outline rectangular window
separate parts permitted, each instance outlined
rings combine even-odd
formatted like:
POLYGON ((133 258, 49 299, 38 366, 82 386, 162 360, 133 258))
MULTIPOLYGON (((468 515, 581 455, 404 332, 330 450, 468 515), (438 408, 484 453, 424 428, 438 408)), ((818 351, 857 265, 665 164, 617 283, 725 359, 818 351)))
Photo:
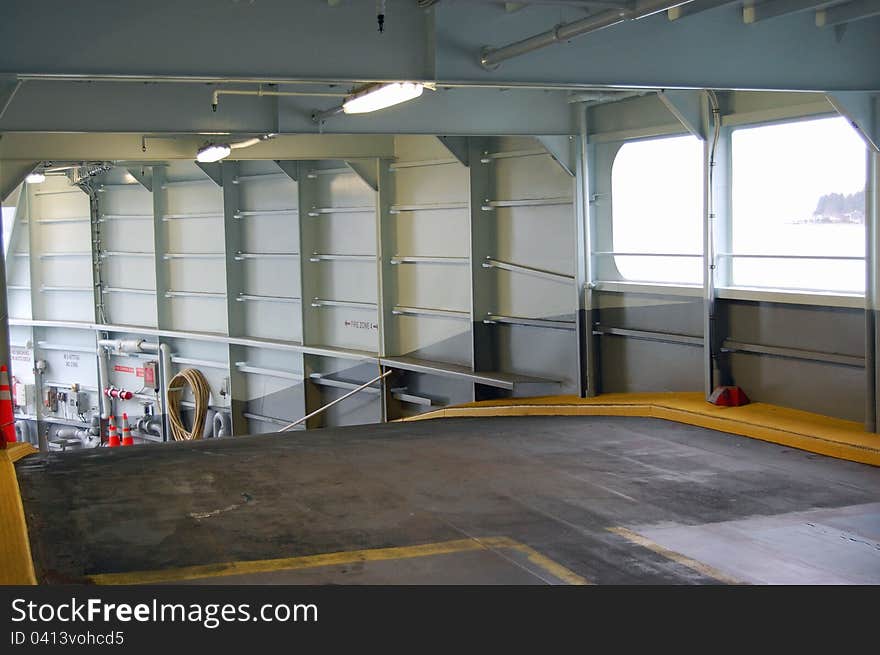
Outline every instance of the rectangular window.
POLYGON ((612 168, 612 231, 614 263, 621 277, 631 281, 682 284, 702 284, 703 143, 692 135, 630 142, 623 145, 617 153, 612 168))
POLYGON ((732 236, 730 253, 719 253, 719 264, 726 257, 731 260, 730 279, 734 286, 821 292, 864 293, 866 151, 864 143, 845 118, 835 117, 737 129, 732 134, 732 236))

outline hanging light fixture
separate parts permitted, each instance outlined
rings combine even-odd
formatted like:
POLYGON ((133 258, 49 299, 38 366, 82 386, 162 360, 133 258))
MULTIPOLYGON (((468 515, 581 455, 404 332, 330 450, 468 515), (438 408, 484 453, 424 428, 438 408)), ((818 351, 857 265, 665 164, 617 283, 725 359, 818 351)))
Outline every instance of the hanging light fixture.
POLYGON ((424 87, 422 83, 402 82, 372 85, 349 96, 342 105, 342 111, 347 114, 356 114, 373 112, 382 109, 417 98, 422 94, 424 87))
POLYGON ((231 152, 230 146, 225 144, 209 144, 199 149, 196 155, 196 161, 203 163, 207 163, 216 162, 225 158, 228 157, 231 152))
POLYGON ((259 137, 255 137, 236 142, 221 144, 210 143, 204 146, 197 151, 196 160, 201 163, 211 163, 219 161, 229 156, 232 150, 249 147, 255 145, 259 142, 273 138, 276 135, 271 133, 259 137))
POLYGON ((29 184, 39 184, 45 182, 46 176, 43 172, 39 171, 35 171, 26 176, 25 182, 29 184))

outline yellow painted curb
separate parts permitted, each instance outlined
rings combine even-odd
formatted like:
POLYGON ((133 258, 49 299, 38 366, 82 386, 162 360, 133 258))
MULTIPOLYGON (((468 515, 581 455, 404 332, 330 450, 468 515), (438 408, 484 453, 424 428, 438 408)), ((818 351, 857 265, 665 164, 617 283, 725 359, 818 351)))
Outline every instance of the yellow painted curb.
POLYGON ((14 465, 14 462, 29 454, 37 452, 29 443, 9 444, 6 449, 0 450, 0 585, 35 585, 36 580, 30 548, 26 522, 14 465))
POLYGON ((606 394, 593 398, 569 396, 492 400, 445 408, 405 419, 406 421, 453 417, 519 416, 530 415, 631 416, 663 419, 757 439, 850 461, 880 466, 880 435, 866 432, 860 423, 762 403, 753 403, 740 407, 718 407, 707 403, 701 393, 669 393, 606 394))

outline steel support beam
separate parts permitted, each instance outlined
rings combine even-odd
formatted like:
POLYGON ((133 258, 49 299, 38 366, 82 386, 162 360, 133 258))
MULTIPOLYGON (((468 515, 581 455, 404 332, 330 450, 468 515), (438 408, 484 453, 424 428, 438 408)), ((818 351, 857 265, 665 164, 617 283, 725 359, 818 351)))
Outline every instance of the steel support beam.
POLYGON ((0 121, 2 119, 17 93, 22 85, 22 81, 8 77, 0 80, 0 121))
POLYGON ((0 160, 0 202, 7 198, 24 180, 27 175, 32 172, 39 162, 28 159, 22 160, 17 160, 13 159, 9 160, 0 160))
POLYGON ((539 135, 535 137, 551 155, 555 162, 569 175, 574 177, 576 172, 575 138, 570 135, 539 135))
MULTIPOLYGON (((132 162, 154 162, 168 160, 194 160, 196 151, 204 144, 204 138, 196 136, 177 136, 147 137, 147 152, 142 151, 142 137, 138 134, 89 134, 9 133, 0 138, 0 160, 4 161, 0 173, 4 179, 16 170, 15 163, 5 160, 52 161, 100 160, 132 162)), ((391 135, 332 135, 302 134, 298 135, 281 135, 248 148, 235 150, 234 160, 258 160, 263 159, 286 160, 320 160, 359 159, 371 157, 394 157, 394 141, 391 135)))
POLYGON ((877 432, 880 415, 880 154, 875 150, 868 150, 868 173, 866 183, 866 272, 865 313, 866 329, 865 352, 866 396, 865 429, 870 432, 877 432))
POLYGON ((224 175, 221 169, 222 163, 220 162, 211 162, 205 163, 196 161, 195 164, 199 168, 220 187, 224 187, 224 175))
POLYGON ((869 147, 876 151, 880 151, 880 103, 880 95, 861 92, 841 92, 833 94, 829 94, 827 98, 837 111, 848 119, 859 132, 869 147))
MULTIPOLYGON (((714 187, 717 182, 712 159, 712 142, 704 139, 703 146, 704 159, 703 188, 703 220, 702 224, 703 242, 703 362, 704 394, 707 400, 711 395, 716 383, 717 304, 715 292, 714 229, 716 222, 716 213, 714 187)), ((701 122, 708 124, 712 117, 709 105, 704 99, 702 110, 704 118, 701 122)), ((714 118, 720 121, 720 114, 714 118)))
POLYGON ((444 147, 464 166, 469 166, 469 159, 468 142, 467 137, 455 136, 438 136, 437 138, 444 147))
POLYGON ((592 151, 588 138, 588 119, 590 110, 580 105, 577 110, 579 128, 575 143, 576 166, 575 185, 575 222, 574 226, 575 264, 575 295, 578 372, 578 392, 581 397, 592 397, 601 393, 601 384, 597 337, 593 332, 593 326, 598 323, 598 313, 595 301, 593 283, 595 279, 593 258, 595 229, 593 224, 594 216, 590 201, 592 184, 592 151))
POLYGON ((701 12, 736 3, 741 0, 699 0, 699 1, 681 5, 672 8, 667 11, 667 17, 669 21, 673 21, 688 17, 701 12))
MULTIPOLYGON (((399 354, 398 320, 393 311, 397 296, 397 272, 390 261, 396 252, 396 216, 391 213, 391 208, 395 201, 395 190, 396 176, 390 169, 391 159, 377 159, 370 162, 372 169, 369 176, 376 180, 376 217, 377 313, 379 330, 378 353, 380 358, 399 354)), ((392 399, 390 386, 387 377, 381 380, 381 402, 380 406, 381 418, 383 422, 388 420, 390 406, 392 399)), ((388 373, 388 369, 383 369, 380 363, 380 373, 388 373)))
MULTIPOLYGON (((242 222, 235 217, 241 206, 240 195, 240 185, 235 183, 241 168, 238 162, 224 161, 212 164, 198 164, 202 169, 223 188, 223 220, 225 260, 224 264, 226 299, 226 315, 228 335, 234 337, 246 336, 245 314, 237 301, 239 295, 246 292, 244 271, 242 263, 236 259, 236 254, 245 249, 242 222)), ((235 365, 236 361, 246 360, 246 350, 239 346, 230 344, 227 349, 229 382, 230 410, 234 435, 247 434, 247 421, 243 414, 247 409, 247 382, 244 373, 235 365)))
MULTIPOLYGON (((89 14, 90 31, 102 35, 102 48, 82 49, 78 30, 69 28, 82 20, 82 12, 72 3, 53 3, 51 24, 45 20, 45 12, 29 0, 5 0, 0 36, 0 73, 29 75, 19 94, 30 93, 31 81, 50 76, 117 76, 139 84, 163 77, 215 83, 230 80, 246 83, 336 82, 348 87, 372 81, 405 79, 444 82, 513 83, 544 82, 698 89, 710 83, 718 89, 880 90, 880 73, 875 64, 880 56, 876 21, 851 22, 844 39, 838 41, 831 30, 816 31, 813 16, 797 14, 784 21, 768 21, 759 29, 743 25, 741 12, 732 6, 714 11, 689 12, 715 2, 694 1, 680 11, 689 20, 671 26, 664 16, 651 16, 592 34, 589 38, 507 62, 498 71, 486 72, 478 62, 482 46, 516 42, 536 30, 584 18, 582 8, 536 4, 509 15, 488 3, 442 2, 424 13, 414 2, 400 2, 394 13, 394 28, 379 36, 372 27, 375 20, 370 2, 347 3, 345 10, 329 9, 325 3, 236 2, 218 9, 216 0, 190 0, 184 4, 170 0, 155 0, 146 14, 134 3, 114 3, 112 12, 97 9, 89 14), (234 47, 216 48, 217 37, 226 38, 234 47), (623 52, 637 53, 626 57, 616 56, 623 52)), ((274 104, 261 99, 259 129, 272 129, 274 104)), ((191 100, 210 112, 210 88, 193 89, 191 100)), ((219 112, 213 118, 217 132, 233 113, 219 112)), ((176 110, 172 104, 150 107, 155 116, 176 110)), ((123 120, 129 111, 118 117, 102 114, 105 121, 123 120)), ((250 108, 252 99, 240 99, 237 107, 250 108)), ((42 116, 65 119, 47 108, 42 116)))
POLYGON ((750 24, 771 19, 802 11, 809 11, 828 3, 829 0, 771 0, 756 4, 746 4, 743 8, 743 23, 750 24))
POLYGON ((656 95, 686 129, 694 136, 703 141, 707 140, 707 131, 704 118, 705 92, 693 90, 663 90, 656 95))
POLYGON ((275 160, 275 162, 284 173, 288 175, 289 178, 295 182, 299 182, 300 168, 298 162, 286 160, 275 160))
POLYGON ((133 166, 125 168, 129 174, 133 176, 147 191, 152 191, 152 168, 145 166, 133 166))
POLYGON ((483 212, 481 208, 487 200, 493 198, 495 188, 494 167, 480 163, 484 153, 490 150, 489 139, 470 138, 469 143, 469 161, 473 162, 469 168, 470 178, 470 256, 471 278, 472 365, 475 372, 496 370, 497 364, 495 341, 495 327, 484 323, 484 318, 495 309, 496 284, 495 271, 482 265, 486 258, 492 256, 496 241, 496 223, 494 212, 483 212))
MULTIPOLYGON (((671 23, 665 16, 652 16, 599 31, 566 44, 537 51, 528 56, 509 60, 493 72, 482 71, 475 55, 485 44, 495 45, 514 41, 530 33, 528 25, 494 20, 491 8, 473 7, 467 11, 456 3, 437 10, 437 42, 456 45, 445 48, 438 61, 438 79, 564 82, 651 88, 679 88, 752 89, 812 91, 847 90, 880 90, 880 70, 874 62, 880 59, 880 42, 876 20, 850 24, 844 39, 837 39, 831 30, 816 30, 813 17, 807 13, 751 26, 743 24, 739 4, 717 5, 710 11, 696 11, 705 4, 701 1, 682 6, 680 14, 688 19, 671 23), (493 25, 488 38, 486 24, 493 25)), ((535 6, 514 16, 528 16, 530 24, 558 24, 560 17, 535 6)))
POLYGON ((880 4, 875 0, 855 0, 855 1, 840 5, 833 6, 816 12, 816 25, 819 27, 830 27, 849 23, 877 16, 880 16, 880 4))
POLYGON ((350 169, 366 184, 374 191, 379 191, 379 178, 375 160, 345 160, 346 166, 350 169))

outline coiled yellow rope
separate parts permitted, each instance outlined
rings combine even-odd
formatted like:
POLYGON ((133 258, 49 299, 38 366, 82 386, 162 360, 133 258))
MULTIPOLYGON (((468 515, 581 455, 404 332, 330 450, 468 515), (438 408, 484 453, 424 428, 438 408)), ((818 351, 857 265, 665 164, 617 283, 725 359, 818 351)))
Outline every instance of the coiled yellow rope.
POLYGON ((204 430, 209 402, 210 388, 203 374, 196 369, 188 368, 181 371, 170 380, 167 392, 167 398, 168 412, 172 436, 177 441, 201 439, 204 430), (192 388, 195 404, 192 430, 188 430, 181 419, 181 396, 187 383, 192 388))

